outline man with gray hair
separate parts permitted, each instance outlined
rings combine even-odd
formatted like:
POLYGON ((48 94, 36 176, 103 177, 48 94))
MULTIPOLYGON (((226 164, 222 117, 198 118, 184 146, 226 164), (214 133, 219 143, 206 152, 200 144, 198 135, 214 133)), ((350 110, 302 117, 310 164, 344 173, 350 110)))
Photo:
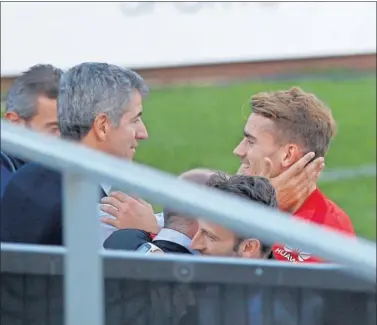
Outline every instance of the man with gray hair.
POLYGON ((143 107, 142 102, 143 97, 147 95, 148 89, 142 78, 132 70, 124 69, 117 66, 104 63, 84 63, 70 69, 61 79, 58 103, 58 121, 62 138, 79 141, 88 146, 93 148, 121 158, 132 159, 135 153, 139 140, 147 139, 148 135, 146 128, 142 120, 143 107))
MULTIPOLYGON (((59 85, 59 80, 63 72, 59 69, 51 65, 45 64, 38 64, 30 68, 19 77, 15 81, 8 90, 5 102, 5 109, 4 118, 11 123, 21 125, 39 132, 43 132, 53 135, 59 135, 59 131, 57 121, 57 100, 59 85)), ((26 163, 23 160, 1 151, 1 196, 2 196, 6 186, 14 173, 26 163)))
MULTIPOLYGON (((78 142, 93 149, 126 159, 133 159, 139 140, 147 139, 148 135, 146 128, 142 120, 142 99, 148 93, 148 89, 144 81, 136 72, 116 66, 104 63, 83 63, 68 70, 60 79, 59 95, 57 104, 58 108, 58 121, 61 137, 78 142)), ((62 229, 62 205, 61 174, 47 169, 38 164, 30 163, 18 172, 10 181, 5 191, 1 204, 1 241, 39 244, 58 245, 63 244, 62 229)), ((102 186, 101 198, 106 196, 106 186, 102 186)))

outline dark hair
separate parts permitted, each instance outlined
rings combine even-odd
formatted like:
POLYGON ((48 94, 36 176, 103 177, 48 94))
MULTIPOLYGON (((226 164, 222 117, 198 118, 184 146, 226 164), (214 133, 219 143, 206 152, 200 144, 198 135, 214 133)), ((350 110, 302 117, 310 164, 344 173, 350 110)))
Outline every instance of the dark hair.
POLYGON ((6 98, 6 111, 16 112, 19 116, 25 119, 31 119, 37 112, 36 102, 38 96, 44 96, 50 99, 57 99, 59 91, 59 82, 63 72, 62 70, 48 64, 38 64, 30 68, 17 78, 8 91, 6 98))
MULTIPOLYGON (((276 193, 269 180, 263 177, 238 175, 230 176, 223 173, 217 173, 211 176, 207 184, 210 187, 239 196, 270 207, 274 208, 278 207, 276 196, 276 193)), ((261 249, 262 253, 269 253, 272 246, 261 243, 261 249)), ((244 238, 239 238, 238 245, 244 238)))

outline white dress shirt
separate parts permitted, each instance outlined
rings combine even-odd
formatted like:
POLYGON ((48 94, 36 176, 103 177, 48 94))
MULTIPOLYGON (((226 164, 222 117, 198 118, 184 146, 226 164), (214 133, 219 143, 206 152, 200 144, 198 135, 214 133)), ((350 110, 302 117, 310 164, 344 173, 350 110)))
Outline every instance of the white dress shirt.
MULTIPOLYGON (((101 245, 102 247, 104 242, 114 231, 118 230, 116 228, 110 225, 104 223, 100 221, 100 235, 101 245)), ((104 217, 115 219, 114 217, 104 212, 100 209, 101 204, 98 204, 97 209, 97 216, 99 220, 104 217)), ((110 195, 109 194, 111 190, 111 186, 105 184, 101 184, 101 186, 106 195, 110 195)))

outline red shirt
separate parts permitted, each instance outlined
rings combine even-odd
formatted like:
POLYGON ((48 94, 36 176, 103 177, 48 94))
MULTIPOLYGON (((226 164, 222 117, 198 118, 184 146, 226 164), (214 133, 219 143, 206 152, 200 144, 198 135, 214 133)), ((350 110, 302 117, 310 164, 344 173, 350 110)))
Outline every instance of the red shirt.
MULTIPOLYGON (((356 235, 351 220, 348 215, 322 193, 317 188, 307 199, 294 215, 294 217, 299 218, 325 226, 350 235, 354 238, 356 235)), ((324 262, 319 258, 315 257, 308 253, 295 248, 291 248, 285 245, 275 244, 272 249, 274 255, 277 260, 289 261, 294 263, 311 262, 324 262)))

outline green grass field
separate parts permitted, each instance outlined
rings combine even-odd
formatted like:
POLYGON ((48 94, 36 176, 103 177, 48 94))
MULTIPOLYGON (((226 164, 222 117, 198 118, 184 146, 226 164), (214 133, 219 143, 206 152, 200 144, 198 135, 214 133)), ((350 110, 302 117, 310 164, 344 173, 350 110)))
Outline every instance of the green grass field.
MULTIPOLYGON (((209 167, 235 173, 240 162, 232 154, 233 149, 241 138, 244 124, 249 112, 248 99, 255 92, 290 88, 293 85, 298 85, 307 91, 314 92, 331 107, 338 124, 338 134, 331 147, 326 160, 326 168, 355 168, 367 164, 376 164, 376 79, 372 77, 364 77, 359 79, 334 81, 328 80, 296 80, 273 82, 254 82, 222 86, 174 88, 153 90, 144 105, 144 118, 149 131, 149 139, 140 146, 136 157, 138 161, 175 174, 194 167, 209 167)), ((376 239, 376 177, 372 176, 325 183, 319 186, 326 194, 343 208, 352 218, 358 233, 370 239, 376 239)))
MULTIPOLYGON (((306 91, 314 92, 331 107, 338 124, 338 133, 326 159, 326 168, 357 168, 363 165, 376 163, 376 78, 367 76, 356 79, 344 80, 318 79, 240 83, 226 86, 190 87, 153 89, 144 106, 144 117, 149 133, 149 139, 139 147, 136 160, 162 170, 177 174, 191 168, 200 167, 207 167, 235 173, 239 165, 238 159, 232 155, 232 151, 242 137, 243 127, 249 113, 248 98, 256 92, 290 88, 293 85, 298 85, 306 91)), ((352 218, 358 234, 376 240, 376 176, 369 176, 320 184, 320 188, 333 200, 341 206, 352 218)))

